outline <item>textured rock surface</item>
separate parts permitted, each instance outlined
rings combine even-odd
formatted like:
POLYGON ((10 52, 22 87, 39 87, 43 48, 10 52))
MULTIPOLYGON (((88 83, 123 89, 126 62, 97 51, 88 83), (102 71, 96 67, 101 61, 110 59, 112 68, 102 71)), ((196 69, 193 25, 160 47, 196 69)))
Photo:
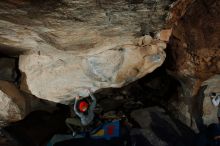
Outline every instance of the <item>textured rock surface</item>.
MULTIPOLYGON (((21 55, 19 65, 20 70, 24 73, 26 80, 23 80, 22 89, 30 92, 38 97, 45 99, 50 100, 57 102, 63 102, 68 101, 72 99, 78 94, 82 96, 88 96, 88 92, 85 90, 91 88, 91 90, 95 91, 101 88, 114 87, 120 87, 138 79, 142 77, 146 74, 151 72, 162 64, 165 58, 165 52, 162 50, 165 48, 166 44, 160 41, 155 40, 148 44, 143 44, 140 46, 133 44, 121 46, 120 48, 116 48, 107 50, 96 54, 91 54, 87 56, 76 56, 69 54, 64 54, 40 55, 36 54, 28 55, 21 55)), ((143 40, 146 40, 144 36, 143 40)))
POLYGON ((142 129, 140 131, 144 136, 149 143, 153 146, 161 146, 176 145, 180 146, 191 145, 194 137, 194 132, 190 130, 191 129, 187 127, 182 124, 178 121, 171 118, 162 108, 156 107, 151 107, 149 108, 148 108, 137 110, 131 113, 131 117, 140 125, 142 129))
POLYGON ((203 104, 203 117, 204 121, 208 124, 210 124, 214 122, 218 122, 217 115, 217 113, 218 107, 215 107, 211 102, 211 98, 210 100, 209 94, 214 92, 215 93, 220 93, 220 75, 215 75, 213 76, 207 80, 202 83, 203 86, 207 86, 204 92, 205 96, 203 104))
POLYGON ((12 83, 5 81, 0 81, 0 127, 9 122, 14 122, 22 119, 28 114, 33 111, 38 110, 42 110, 51 111, 55 109, 55 103, 50 102, 46 101, 42 101, 41 99, 37 98, 32 95, 27 94, 22 92, 12 83))
MULTIPOLYGON (((203 106, 206 101, 208 100, 204 101, 205 96, 204 94, 205 86, 201 87, 197 95, 196 95, 192 97, 181 97, 181 96, 176 99, 174 98, 169 101, 168 109, 176 119, 178 119, 192 129, 197 132, 198 132, 203 129, 204 124, 206 125, 210 124, 209 119, 208 117, 211 116, 207 113, 207 109, 203 106)), ((209 99, 209 103, 211 103, 210 101, 209 99)))
POLYGON ((20 55, 19 67, 22 73, 22 82, 21 89, 29 92, 41 98, 59 102, 64 102, 69 100, 78 94, 86 97, 85 88, 91 88, 95 91, 101 88, 112 87, 120 87, 133 81, 143 76, 152 71, 163 63, 165 56, 163 49, 167 46, 156 38, 144 37, 141 36, 152 34, 150 35, 160 34, 159 32, 166 28, 166 19, 172 0, 147 1, 143 0, 116 0, 112 1, 106 0, 47 0, 49 1, 17 0, 13 1, 9 0, 0 1, 0 53, 20 55))
POLYGON ((167 61, 168 64, 167 67, 170 71, 169 70, 169 74, 173 76, 180 82, 181 86, 178 97, 177 101, 170 101, 173 108, 176 112, 176 116, 182 121, 183 121, 189 126, 196 130, 196 122, 200 123, 203 117, 204 124, 209 124, 213 122, 217 122, 216 113, 216 109, 212 105, 210 99, 207 95, 209 88, 213 88, 214 81, 209 81, 209 85, 205 91, 205 95, 201 90, 204 86, 203 81, 207 80, 212 76, 220 73, 219 63, 220 61, 219 38, 220 38, 220 22, 219 15, 220 13, 219 8, 220 2, 217 0, 204 1, 196 0, 192 2, 186 0, 179 3, 174 9, 174 14, 178 14, 172 18, 174 18, 182 15, 182 12, 186 14, 178 21, 173 29, 172 35, 170 39, 170 44, 167 50, 167 55, 169 59, 167 61), (191 4, 186 11, 182 11, 181 9, 188 5, 191 4), (180 10, 181 13, 176 13, 180 10), (178 5, 180 6, 178 9, 178 5))
POLYGON ((179 21, 177 26, 173 28, 173 36, 170 43, 171 47, 169 51, 173 58, 172 63, 169 68, 174 71, 184 85, 184 89, 188 90, 185 96, 191 96, 196 95, 202 82, 212 76, 212 75, 220 73, 220 65, 219 67, 220 59, 220 51, 219 47, 220 29, 220 21, 219 17, 220 13, 219 9, 220 1, 216 0, 205 1, 195 0, 191 5, 183 18, 179 21))
POLYGON ((12 84, 8 82, 4 81, 0 81, 0 120, 3 121, 11 122, 16 121, 21 119, 25 116, 26 112, 26 102, 24 97, 16 87, 12 84))
POLYGON ((168 23, 169 25, 173 25, 175 23, 177 24, 179 19, 181 19, 184 15, 190 6, 194 1, 192 0, 179 0, 175 1, 171 6, 170 11, 168 18, 168 23))
POLYGON ((220 92, 220 75, 215 75, 203 82, 197 95, 196 95, 192 97, 188 97, 182 98, 184 97, 180 97, 177 99, 172 99, 168 102, 171 103, 167 106, 169 107, 171 112, 173 111, 176 118, 177 118, 196 131, 198 131, 199 125, 203 124, 208 125, 212 123, 216 123, 218 122, 217 113, 218 107, 215 107, 212 103, 209 94, 213 92, 220 92))
POLYGON ((171 0, 150 1, 134 0, 130 1, 120 0, 115 1, 101 0, 64 0, 54 0, 45 1, 41 0, 36 2, 32 0, 18 0, 12 1, 10 0, 0 1, 0 44, 2 49, 7 50, 17 51, 18 52, 32 50, 32 52, 50 53, 56 51, 67 51, 73 53, 83 53, 89 51, 87 50, 94 51, 103 50, 116 47, 117 46, 127 44, 137 36, 152 33, 164 28, 166 15, 168 11, 169 4, 171 4, 171 0), (11 49, 3 49, 6 47, 11 49))

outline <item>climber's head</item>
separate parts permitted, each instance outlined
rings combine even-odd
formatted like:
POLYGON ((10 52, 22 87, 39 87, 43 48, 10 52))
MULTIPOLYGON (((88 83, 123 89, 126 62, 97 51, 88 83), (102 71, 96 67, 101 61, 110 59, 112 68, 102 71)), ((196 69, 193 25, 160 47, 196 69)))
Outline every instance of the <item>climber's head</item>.
POLYGON ((78 110, 83 113, 84 113, 88 110, 89 106, 89 103, 85 100, 81 100, 80 102, 79 100, 78 106, 78 110))

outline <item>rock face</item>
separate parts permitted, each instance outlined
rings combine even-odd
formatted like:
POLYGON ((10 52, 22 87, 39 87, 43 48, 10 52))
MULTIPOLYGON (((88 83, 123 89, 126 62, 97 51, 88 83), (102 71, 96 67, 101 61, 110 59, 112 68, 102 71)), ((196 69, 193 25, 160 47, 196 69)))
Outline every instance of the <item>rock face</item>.
POLYGON ((168 30, 165 25, 168 12, 172 0, 147 1, 143 0, 117 0, 112 1, 106 0, 52 0, 46 1, 20 0, 12 1, 10 0, 0 1, 0 53, 20 55, 19 60, 19 68, 22 73, 22 80, 21 89, 31 93, 37 97, 53 101, 65 103, 72 99, 78 94, 85 97, 89 94, 84 90, 90 88, 95 91, 101 88, 114 87, 120 87, 142 77, 148 73, 151 72, 162 64, 165 58, 165 54, 163 50, 166 46, 163 42, 165 42, 169 39, 170 31, 164 35, 160 35, 160 31, 164 29, 168 30), (157 37, 150 38, 149 34, 157 37))
POLYGON ((171 46, 168 51, 173 58, 172 62, 169 66, 170 70, 174 71, 183 85, 183 89, 189 91, 184 91, 185 96, 192 96, 196 95, 200 87, 202 82, 206 80, 215 74, 220 74, 220 51, 219 47, 220 29, 220 21, 219 17, 220 13, 219 8, 220 2, 217 0, 212 0, 204 2, 199 0, 195 0, 188 9, 184 16, 177 24, 173 29, 173 35, 170 42, 171 46))
MULTIPOLYGON (((180 82, 181 86, 178 97, 175 102, 171 101, 169 102, 173 109, 176 113, 177 118, 178 118, 189 126, 196 130, 199 122, 200 124, 203 122, 207 125, 214 122, 217 122, 216 109, 211 103, 210 99, 208 96, 209 92, 215 88, 220 88, 215 84, 217 84, 216 79, 207 80, 213 76, 220 73, 219 63, 220 61, 219 39, 220 37, 220 21, 219 17, 220 13, 219 8, 220 2, 216 0, 204 1, 196 0, 190 5, 182 18, 178 21, 173 29, 172 35, 170 39, 170 44, 167 50, 167 55, 169 59, 167 61, 167 67, 170 71, 169 70, 169 74, 173 76, 180 82), (206 90, 205 85, 208 85, 206 90)), ((186 3, 181 6, 181 8, 185 7, 186 3)), ((185 2, 191 2, 186 0, 185 2)))
POLYGON ((180 119, 181 121, 196 131, 200 130, 202 124, 207 125, 214 123, 218 123, 217 113, 218 107, 215 107, 212 103, 209 94, 214 92, 215 93, 219 93, 220 91, 220 75, 215 75, 210 78, 202 83, 200 88, 198 94, 192 97, 188 97, 182 98, 184 97, 180 97, 177 99, 172 99, 168 102, 171 103, 167 106, 170 108, 170 111, 173 111, 176 118, 180 119))
MULTIPOLYGON (((70 54, 66 54, 60 53, 61 54, 43 55, 34 54, 30 55, 20 55, 19 67, 21 71, 25 74, 26 80, 23 80, 22 89, 30 92, 38 97, 45 99, 64 103, 74 98, 78 94, 82 96, 88 96, 86 89, 90 89, 95 91, 101 88, 114 87, 120 87, 138 79, 142 77, 146 74, 151 72, 162 64, 165 58, 165 54, 163 50, 166 45, 160 41, 153 41, 148 44, 141 44, 141 46, 135 45, 125 45, 118 48, 111 49, 95 54, 91 54, 87 56, 75 56, 70 54), (25 89, 25 83, 28 86, 25 89)), ((142 39, 146 41, 145 37, 142 39)))
POLYGON ((202 83, 203 86, 207 86, 204 92, 205 96, 203 104, 203 121, 204 119, 205 123, 210 124, 214 122, 217 123, 218 121, 217 115, 218 107, 215 107, 211 102, 211 98, 210 100, 209 94, 214 92, 215 93, 220 93, 220 75, 215 75, 213 76, 207 80, 202 83))
POLYGON ((126 44, 138 36, 156 32, 164 28, 165 24, 165 20, 171 0, 150 1, 136 0, 127 1, 123 0, 112 1, 104 0, 58 0, 40 1, 36 2, 32 0, 17 0, 15 1, 7 0, 0 2, 0 32, 1 30, 0 39, 1 48, 5 51, 9 50, 20 53, 21 52, 26 52, 30 50, 33 52, 50 53, 55 51, 59 52, 66 51, 73 53, 84 53, 90 51, 104 50, 126 44), (7 47, 11 49, 3 49, 7 47))
POLYGON ((181 146, 192 145, 192 142, 194 138, 194 132, 190 130, 191 129, 187 127, 182 124, 177 120, 172 119, 162 108, 156 107, 151 107, 149 108, 148 108, 137 110, 131 113, 131 117, 140 125, 142 129, 139 132, 143 135, 144 135, 145 139, 149 144, 147 145, 157 146, 161 146, 176 145, 181 146))
POLYGON ((4 81, 0 81, 0 120, 2 121, 11 122, 16 121, 21 119, 25 116, 26 112, 26 102, 24 97, 16 87, 12 84, 8 82, 4 81))
MULTIPOLYGON (((197 95, 196 95, 192 97, 181 97, 171 99, 168 103, 170 103, 168 106, 168 108, 170 112, 174 117, 178 119, 192 129, 197 132, 198 132, 201 130, 203 130, 204 125, 206 125, 211 124, 207 121, 208 119, 206 118, 210 116, 211 115, 207 114, 206 110, 203 106, 204 100, 205 96, 204 93, 205 87, 201 87, 197 95)), ((210 101, 209 99, 209 103, 211 103, 210 101)))
POLYGON ((55 109, 55 104, 51 102, 45 101, 43 101, 33 96, 20 91, 14 84, 7 81, 0 81, 0 127, 9 122, 14 122, 22 119, 28 114, 33 111, 37 110, 41 110, 52 111, 55 109))

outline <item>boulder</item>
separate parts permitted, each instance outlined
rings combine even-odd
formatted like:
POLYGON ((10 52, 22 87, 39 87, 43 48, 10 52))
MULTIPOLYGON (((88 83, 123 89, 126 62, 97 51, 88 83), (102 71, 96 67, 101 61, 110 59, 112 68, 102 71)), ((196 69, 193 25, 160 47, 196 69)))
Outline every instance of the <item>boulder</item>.
POLYGON ((193 1, 187 0, 180 1, 180 0, 175 3, 176 5, 172 11, 177 11, 172 14, 173 19, 185 14, 182 18, 177 21, 176 26, 173 27, 169 45, 167 49, 167 67, 169 74, 176 78, 180 82, 181 88, 179 91, 178 97, 169 102, 168 107, 172 109, 171 111, 174 111, 176 117, 182 121, 184 121, 188 126, 197 131, 198 123, 207 125, 214 122, 217 122, 216 111, 217 109, 212 105, 209 97, 207 96, 210 88, 214 89, 213 87, 215 86, 212 81, 209 82, 206 91, 205 89, 207 84, 206 80, 215 75, 220 73, 219 63, 220 61, 220 57, 219 42, 217 38, 220 38, 220 27, 215 25, 220 22, 219 17, 219 13, 218 9, 219 1, 215 0, 212 0, 204 2, 197 0, 193 1), (187 5, 187 11, 181 11, 186 8, 187 5))
POLYGON ((16 87, 16 86, 11 83, 4 81, 0 81, 0 118, 1 121, 12 122, 17 121, 23 118, 26 114, 26 100, 25 98, 16 87))
POLYGON ((21 89, 34 95, 40 98, 56 102, 66 103, 72 100, 76 95, 84 96, 88 96, 88 92, 86 90, 90 89, 93 91, 103 88, 113 87, 118 88, 136 80, 153 71, 163 63, 166 55, 164 51, 166 44, 159 40, 155 40, 148 44, 143 44, 140 46, 133 44, 120 46, 97 53, 93 52, 82 56, 78 56, 66 53, 53 53, 49 55, 35 54, 21 55, 19 59, 19 68, 23 75, 21 89))
POLYGON ((41 110, 48 111, 50 112, 55 110, 56 109, 56 105, 55 103, 44 100, 42 100, 31 95, 21 91, 13 84, 9 82, 5 81, 0 81, 0 127, 10 122, 15 122, 22 119, 31 112, 37 110, 41 110))
POLYGON ((150 108, 141 109, 134 111, 131 113, 131 117, 140 125, 141 129, 139 129, 139 131, 145 138, 145 140, 153 146, 166 146, 170 145, 181 146, 192 145, 195 137, 194 133, 190 128, 183 124, 181 122, 170 117, 164 109, 157 107, 148 107, 150 108))
POLYGON ((19 68, 22 73, 22 78, 21 89, 40 98, 63 103, 67 102, 73 99, 75 95, 87 96, 88 94, 85 89, 92 88, 93 91, 103 88, 112 87, 120 87, 138 79, 151 72, 162 64, 165 58, 165 54, 163 50, 167 45, 163 41, 150 37, 166 28, 166 17, 172 0, 146 1, 138 1, 134 0, 130 1, 120 0, 115 1, 103 0, 50 0, 46 1, 20 0, 16 1, 6 0, 0 2, 0 53, 20 55, 19 60, 19 68))
POLYGON ((206 88, 204 92, 205 96, 203 104, 203 119, 205 122, 205 123, 209 124, 213 123, 217 123, 218 121, 217 115, 218 107, 215 107, 211 102, 211 100, 209 94, 214 92, 215 93, 220 93, 220 75, 215 75, 211 77, 207 80, 202 83, 203 86, 206 86, 206 88))

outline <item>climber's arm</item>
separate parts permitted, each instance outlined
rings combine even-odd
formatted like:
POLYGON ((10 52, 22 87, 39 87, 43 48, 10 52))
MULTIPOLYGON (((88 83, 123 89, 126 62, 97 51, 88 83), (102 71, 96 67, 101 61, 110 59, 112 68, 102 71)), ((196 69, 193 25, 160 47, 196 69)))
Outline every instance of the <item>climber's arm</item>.
POLYGON ((77 103, 79 99, 79 96, 78 95, 75 99, 74 110, 74 112, 81 118, 83 115, 84 114, 78 111, 76 105, 77 107, 77 103))
POLYGON ((90 110, 94 110, 96 106, 96 98, 89 90, 89 94, 92 99, 92 102, 90 106, 90 110))

